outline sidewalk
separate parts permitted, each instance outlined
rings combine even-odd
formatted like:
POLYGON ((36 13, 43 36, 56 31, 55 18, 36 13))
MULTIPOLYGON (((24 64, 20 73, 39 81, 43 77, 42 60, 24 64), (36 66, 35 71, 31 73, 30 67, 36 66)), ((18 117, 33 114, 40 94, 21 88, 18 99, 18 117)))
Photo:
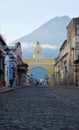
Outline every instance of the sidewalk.
POLYGON ((1 94, 12 91, 16 89, 19 89, 24 87, 26 86, 18 86, 16 87, 0 87, 0 94, 1 94))
POLYGON ((9 92, 15 89, 16 88, 6 87, 1 87, 0 90, 0 94, 2 94, 8 92, 9 92))

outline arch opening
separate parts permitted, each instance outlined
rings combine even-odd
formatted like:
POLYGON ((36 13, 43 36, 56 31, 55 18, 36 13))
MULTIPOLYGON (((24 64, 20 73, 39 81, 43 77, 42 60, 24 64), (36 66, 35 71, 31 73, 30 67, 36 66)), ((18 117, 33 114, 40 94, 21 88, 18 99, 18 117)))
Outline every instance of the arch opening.
POLYGON ((31 76, 32 74, 34 78, 38 80, 40 80, 42 78, 49 78, 49 75, 47 71, 43 68, 42 68, 36 67, 38 68, 34 68, 28 71, 29 74, 30 72, 31 76))
POLYGON ((31 80, 32 85, 33 84, 37 84, 38 83, 39 84, 46 85, 50 84, 50 78, 48 73, 44 68, 36 67, 34 68, 32 68, 32 69, 28 71, 29 76, 31 80))

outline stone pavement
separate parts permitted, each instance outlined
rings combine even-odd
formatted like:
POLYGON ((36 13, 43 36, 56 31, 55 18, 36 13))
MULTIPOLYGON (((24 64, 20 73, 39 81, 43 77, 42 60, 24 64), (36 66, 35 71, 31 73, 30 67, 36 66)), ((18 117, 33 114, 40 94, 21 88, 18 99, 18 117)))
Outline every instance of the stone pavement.
POLYGON ((15 89, 15 91, 11 91, 11 92, 0 95, 0 130, 79 130, 79 89, 77 88, 65 88, 59 87, 61 88, 55 87, 54 88, 48 87, 43 86, 45 87, 39 86, 35 87, 24 87, 20 89, 15 89))
MULTIPOLYGON (((9 92, 18 88, 21 88, 23 86, 18 86, 16 87, 0 87, 0 94, 2 94, 8 92, 9 92)), ((61 87, 64 88, 62 87, 67 88, 76 88, 76 86, 71 87, 73 86, 59 86, 60 89, 61 87)), ((28 84, 27 87, 29 86, 28 84)), ((57 88, 58 88, 58 87, 57 86, 57 88)))

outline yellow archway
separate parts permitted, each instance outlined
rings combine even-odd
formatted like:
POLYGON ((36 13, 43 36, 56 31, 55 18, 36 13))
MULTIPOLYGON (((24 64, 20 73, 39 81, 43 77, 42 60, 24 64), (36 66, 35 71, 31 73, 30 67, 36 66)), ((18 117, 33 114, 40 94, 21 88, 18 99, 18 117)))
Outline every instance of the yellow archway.
POLYGON ((50 80, 50 84, 53 85, 54 83, 54 69, 55 59, 46 59, 40 58, 42 59, 38 59, 32 58, 34 59, 26 59, 28 58, 22 60, 29 65, 28 71, 32 70, 30 69, 38 68, 42 68, 47 71, 48 75, 49 73, 50 80))
POLYGON ((51 58, 47 59, 43 58, 42 52, 42 48, 39 43, 40 42, 37 42, 34 47, 34 50, 33 57, 34 58, 30 59, 27 58, 23 60, 23 61, 29 65, 29 71, 34 68, 41 68, 45 69, 48 73, 50 78, 50 84, 53 85, 54 83, 54 69, 55 59, 51 58))

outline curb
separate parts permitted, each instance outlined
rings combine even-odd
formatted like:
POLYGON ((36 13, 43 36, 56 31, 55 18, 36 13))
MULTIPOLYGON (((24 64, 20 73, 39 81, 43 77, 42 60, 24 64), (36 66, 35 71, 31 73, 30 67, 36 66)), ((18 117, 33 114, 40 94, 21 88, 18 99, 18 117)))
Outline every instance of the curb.
POLYGON ((21 87, 22 86, 17 86, 19 87, 9 88, 10 89, 0 91, 0 94, 2 94, 13 91, 13 90, 23 88, 23 86, 21 87))
POLYGON ((0 91, 0 94, 2 94, 13 91, 14 89, 15 88, 11 88, 11 89, 0 91))

